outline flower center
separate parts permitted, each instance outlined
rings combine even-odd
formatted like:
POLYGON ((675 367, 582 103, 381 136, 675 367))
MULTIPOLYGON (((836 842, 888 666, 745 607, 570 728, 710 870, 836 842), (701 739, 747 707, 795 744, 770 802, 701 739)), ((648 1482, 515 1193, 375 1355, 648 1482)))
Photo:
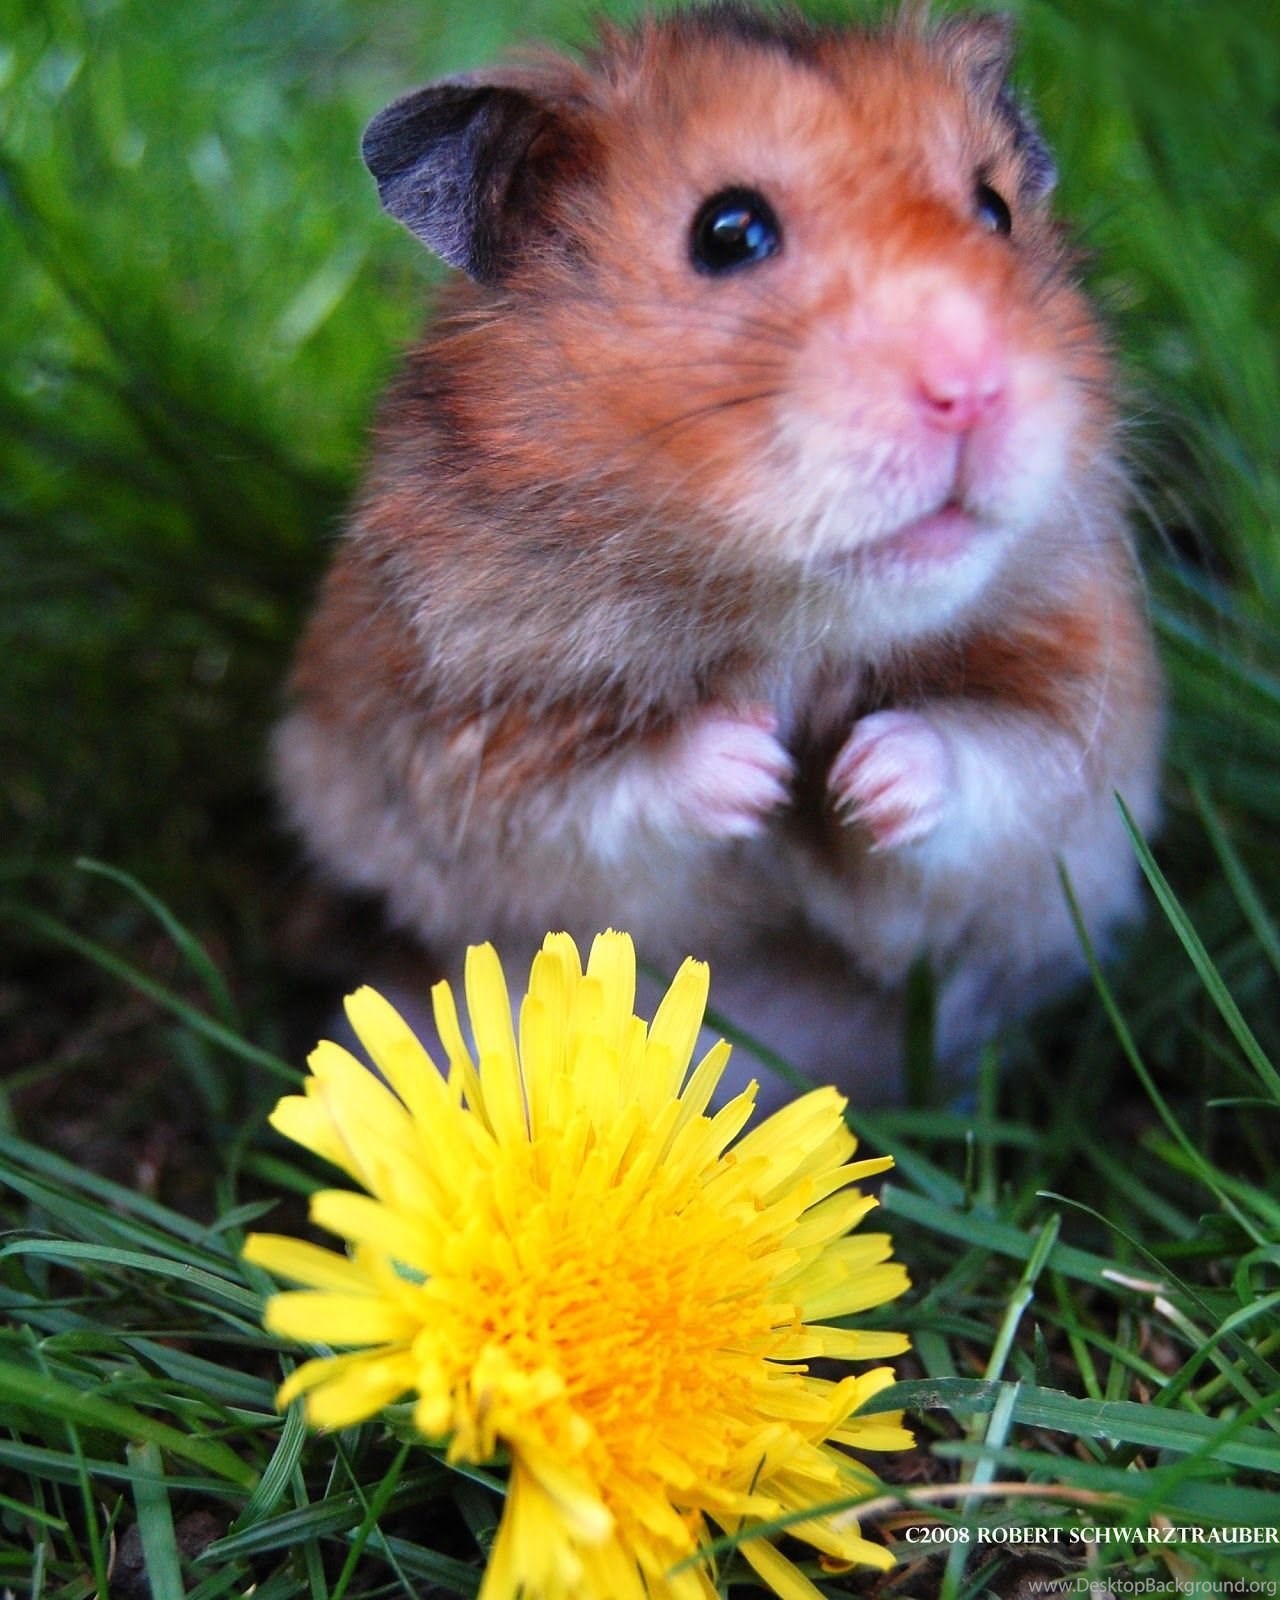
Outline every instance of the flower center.
POLYGON ((484 1369, 497 1393, 471 1393, 471 1405, 495 1416, 496 1429, 511 1442, 539 1443, 565 1457, 578 1457, 605 1494, 610 1476, 645 1477, 652 1461, 681 1462, 693 1478, 723 1464, 759 1423, 747 1401, 769 1344, 769 1264, 754 1260, 744 1245, 741 1209, 710 1205, 697 1190, 677 1194, 651 1176, 644 1185, 583 1183, 570 1195, 528 1192, 495 1229, 492 1216, 459 1239, 459 1255, 469 1257, 465 1271, 423 1286, 431 1300, 447 1295, 430 1342, 459 1376, 484 1369), (520 1386, 533 1373, 553 1377, 554 1384, 531 1391, 520 1386), (483 1351, 502 1359, 481 1362, 483 1351))

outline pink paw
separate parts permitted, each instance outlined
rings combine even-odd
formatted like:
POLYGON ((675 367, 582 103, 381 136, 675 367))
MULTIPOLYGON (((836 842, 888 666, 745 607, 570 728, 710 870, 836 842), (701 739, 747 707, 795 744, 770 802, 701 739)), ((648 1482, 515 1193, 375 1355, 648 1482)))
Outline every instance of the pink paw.
POLYGON ((883 711, 869 715, 857 723, 833 764, 828 784, 842 820, 863 826, 871 836, 873 850, 889 849, 917 842, 932 833, 946 813, 955 780, 951 760, 942 738, 922 715, 901 711, 883 711))
POLYGON ((776 719, 766 706, 734 710, 715 706, 699 714, 675 735, 667 752, 665 778, 672 801, 684 825, 701 834, 717 838, 752 837, 762 832, 770 814, 788 804, 793 767, 791 758, 775 736, 776 719))

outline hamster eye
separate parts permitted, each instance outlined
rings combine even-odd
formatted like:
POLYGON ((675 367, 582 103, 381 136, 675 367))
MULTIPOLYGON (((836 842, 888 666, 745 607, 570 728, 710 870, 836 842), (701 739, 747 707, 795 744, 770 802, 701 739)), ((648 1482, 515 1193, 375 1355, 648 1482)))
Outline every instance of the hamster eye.
POLYGON ((704 273, 718 275, 759 263, 776 252, 781 245, 781 231, 775 215, 768 203, 757 191, 744 188, 732 188, 717 193, 704 202, 694 218, 691 234, 691 253, 694 266, 704 273))
POLYGON ((1009 236, 1012 228, 1012 219, 1008 205, 1000 194, 984 182, 978 181, 975 186, 974 195, 975 216, 987 231, 1004 236, 1009 236))

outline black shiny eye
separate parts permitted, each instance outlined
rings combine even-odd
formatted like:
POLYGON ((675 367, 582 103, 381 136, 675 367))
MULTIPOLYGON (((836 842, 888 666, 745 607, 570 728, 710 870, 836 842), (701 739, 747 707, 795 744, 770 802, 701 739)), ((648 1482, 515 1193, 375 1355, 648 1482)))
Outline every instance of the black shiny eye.
POLYGON ((974 193, 974 205, 976 218, 989 232, 1005 236, 1011 235, 1012 219, 1008 205, 1001 195, 983 181, 977 181, 974 193))
POLYGON ((691 230, 691 254, 695 267, 705 273, 719 275, 761 262, 781 248, 781 232, 777 219, 770 206, 758 192, 744 188, 730 188, 711 196, 697 211, 691 230))

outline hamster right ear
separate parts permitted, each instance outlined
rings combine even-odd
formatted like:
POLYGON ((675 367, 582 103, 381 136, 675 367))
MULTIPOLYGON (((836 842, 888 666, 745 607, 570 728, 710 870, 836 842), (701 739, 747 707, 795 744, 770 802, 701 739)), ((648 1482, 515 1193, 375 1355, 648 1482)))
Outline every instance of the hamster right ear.
POLYGON ((372 119, 363 136, 362 157, 375 178, 382 206, 446 261, 482 283, 500 282, 515 232, 535 198, 536 186, 526 169, 532 145, 556 121, 552 108, 522 88, 476 76, 443 80, 400 98, 372 119))

